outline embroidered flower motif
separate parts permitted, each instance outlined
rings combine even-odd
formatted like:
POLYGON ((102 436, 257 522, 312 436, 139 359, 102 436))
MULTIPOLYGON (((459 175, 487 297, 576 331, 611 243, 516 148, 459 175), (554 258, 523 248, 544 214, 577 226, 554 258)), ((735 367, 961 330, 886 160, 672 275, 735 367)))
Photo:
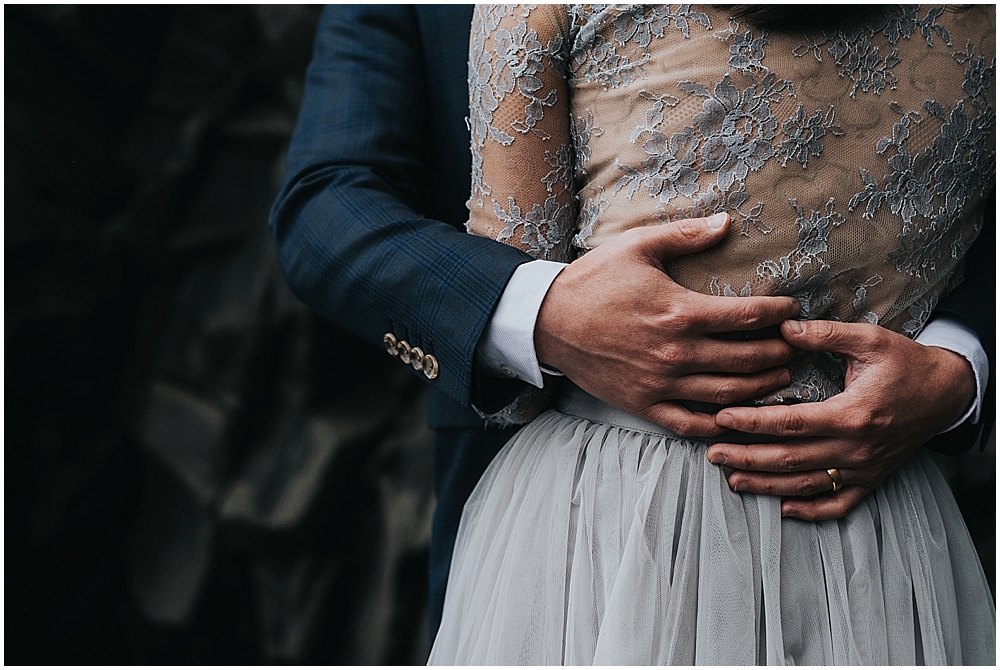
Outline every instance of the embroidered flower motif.
POLYGON ((778 124, 771 111, 771 103, 778 101, 789 88, 788 83, 769 73, 758 83, 752 83, 742 92, 730 83, 728 74, 709 92, 706 87, 695 82, 683 81, 677 85, 681 90, 705 98, 701 112, 693 118, 699 131, 705 140, 700 149, 704 171, 717 173, 717 183, 722 191, 728 191, 735 183, 744 181, 751 170, 757 170, 776 152, 772 144, 778 124))
POLYGON ((862 27, 837 32, 832 35, 824 32, 822 40, 810 37, 808 43, 800 46, 793 50, 793 55, 800 57, 812 51, 817 61, 822 61, 821 47, 826 45, 838 68, 838 74, 851 80, 853 84, 850 94, 852 98, 856 96, 858 90, 880 94, 887 87, 895 90, 898 80, 891 70, 901 62, 896 49, 883 58, 878 47, 871 43, 867 31, 862 27))
POLYGON ((752 286, 748 280, 738 295, 728 282, 721 290, 718 277, 712 277, 709 288, 711 295, 715 296, 734 297, 752 297, 752 286))
POLYGON ((534 204, 531 210, 524 214, 513 198, 508 196, 508 211, 504 211, 501 205, 494 200, 493 207, 495 216, 506 225, 496 237, 498 241, 504 242, 519 234, 518 243, 524 246, 534 258, 564 262, 570 262, 568 247, 572 209, 569 204, 559 204, 554 196, 549 196, 543 204, 534 204))
POLYGON ((608 41, 601 35, 595 35, 592 43, 575 56, 572 65, 572 71, 576 73, 577 79, 590 83, 601 83, 605 89, 631 84, 639 76, 643 76, 642 66, 652 58, 648 53, 643 54, 638 61, 632 62, 628 57, 618 54, 613 43, 608 41))
POLYGON ((648 158, 641 162, 638 169, 630 165, 623 165, 616 161, 617 167, 625 173, 616 183, 613 192, 617 193, 624 188, 626 196, 631 198, 640 187, 645 185, 651 197, 658 197, 662 203, 668 202, 678 195, 692 197, 699 191, 698 174, 693 168, 697 157, 696 151, 699 141, 691 127, 687 127, 682 131, 674 134, 669 139, 660 131, 652 131, 642 147, 648 158))
POLYGON ((972 43, 968 40, 965 52, 957 52, 952 54, 958 63, 966 65, 965 80, 963 84, 963 89, 971 98, 985 100, 988 91, 995 74, 995 68, 996 60, 995 55, 987 67, 985 57, 981 56, 975 57, 972 43))
POLYGON ((923 328, 937 304, 940 296, 936 293, 931 295, 929 301, 919 297, 907 310, 912 319, 903 324, 902 328, 905 334, 912 338, 916 336, 923 328))
POLYGON ((708 16, 702 12, 690 11, 691 4, 683 4, 675 11, 671 11, 669 5, 636 6, 628 8, 613 20, 616 30, 612 38, 622 46, 631 41, 643 48, 648 47, 652 37, 662 38, 672 22, 686 39, 691 34, 689 21, 693 21, 710 30, 712 26, 708 16))
POLYGON ((844 219, 834 208, 834 198, 829 198, 824 214, 814 210, 807 215, 795 199, 790 199, 790 204, 797 214, 798 240, 794 250, 777 260, 766 260, 758 265, 757 275, 776 283, 778 291, 784 295, 792 295, 798 299, 802 308, 801 317, 810 319, 827 318, 832 314, 836 303, 829 294, 830 267, 821 255, 828 251, 828 240, 832 228, 843 223, 844 219), (809 273, 804 272, 808 266, 812 266, 809 273))
POLYGON ((593 233, 593 227, 601 213, 606 209, 609 203, 605 197, 603 188, 599 188, 595 198, 579 198, 582 203, 580 207, 577 222, 579 231, 572 240, 572 247, 584 251, 591 249, 588 240, 593 233))
POLYGON ((867 290, 877 285, 882 282, 882 277, 876 274, 864 282, 857 285, 855 289, 855 298, 852 304, 854 311, 854 320, 857 318, 864 318, 868 323, 877 325, 879 321, 878 316, 869 309, 870 301, 867 290))
POLYGON ((959 101, 949 116, 941 105, 931 100, 923 104, 928 113, 943 121, 939 137, 934 139, 933 146, 937 166, 934 172, 935 192, 945 197, 944 211, 951 215, 957 214, 971 196, 985 191, 993 181, 992 170, 983 170, 983 166, 995 164, 995 156, 991 156, 992 150, 988 143, 989 126, 984 126, 979 118, 970 121, 965 112, 964 101, 959 101))
POLYGON ((593 115, 590 110, 586 110, 586 115, 571 118, 570 132, 575 156, 575 166, 577 175, 586 175, 586 163, 590 161, 592 154, 589 144, 592 137, 599 137, 603 135, 603 129, 594 124, 593 115))
MULTIPOLYGON (((887 203, 892 213, 900 216, 908 226, 917 214, 928 218, 932 212, 931 201, 933 196, 931 185, 933 162, 933 150, 929 147, 913 156, 904 143, 909 136, 911 123, 920 123, 922 119, 918 112, 905 113, 893 128, 893 137, 881 139, 876 146, 877 153, 883 154, 891 147, 897 150, 888 162, 891 172, 883 177, 883 186, 862 167, 860 171, 864 189, 852 197, 848 206, 851 212, 862 203, 867 203, 863 216, 871 219, 882 205, 887 203)), ((896 105, 891 105, 898 114, 903 111, 896 105)))
POLYGON ((935 33, 947 44, 951 45, 951 38, 948 30, 937 23, 937 18, 941 16, 944 10, 944 6, 929 7, 927 13, 923 19, 917 19, 918 5, 900 5, 895 7, 891 7, 881 20, 875 18, 868 20, 868 28, 873 35, 881 32, 887 39, 889 43, 895 45, 902 38, 909 39, 918 27, 928 46, 933 46, 933 37, 935 33))
POLYGON ((542 182, 546 187, 547 192, 552 193, 556 183, 560 183, 567 192, 573 188, 573 159, 572 150, 569 145, 562 144, 553 155, 549 150, 545 152, 544 161, 552 169, 542 177, 542 182))
POLYGON ((730 193, 728 199, 728 209, 739 218, 741 227, 741 235, 748 236, 750 227, 752 226, 765 235, 772 232, 772 228, 762 219, 763 202, 758 202, 748 210, 743 210, 743 205, 749 200, 749 196, 743 189, 730 193))
POLYGON ((960 247, 963 234, 962 228, 954 226, 954 219, 943 212, 939 212, 931 216, 929 224, 915 231, 905 230, 898 235, 899 247, 888 254, 888 259, 894 263, 897 271, 905 271, 909 276, 922 277, 926 271, 937 270, 937 262, 947 254, 956 258, 965 250, 960 247))
POLYGON ((809 156, 819 156, 824 148, 820 140, 829 133, 835 136, 842 136, 846 133, 839 125, 834 124, 834 105, 830 105, 825 115, 822 110, 818 110, 811 116, 807 118, 803 106, 800 102, 795 116, 790 118, 782 124, 782 132, 788 138, 780 143, 780 154, 782 158, 782 166, 785 167, 790 159, 797 160, 805 170, 808 164, 809 156))
POLYGON ((754 36, 751 28, 742 33, 734 31, 733 42, 729 47, 731 56, 728 62, 729 66, 746 74, 751 74, 755 72, 763 72, 768 70, 761 62, 765 56, 765 47, 771 43, 767 38, 768 31, 764 31, 758 36, 754 36))
POLYGON ((548 134, 534 128, 543 117, 545 108, 554 105, 557 97, 555 90, 542 91, 543 83, 537 75, 545 69, 547 63, 558 69, 557 55, 562 47, 562 38, 559 34, 543 48, 535 30, 528 30, 525 21, 519 21, 513 29, 498 28, 494 34, 494 50, 496 57, 491 83, 496 93, 496 97, 501 100, 515 89, 528 101, 524 109, 525 119, 511 122, 511 128, 520 133, 534 131, 545 140, 548 134))

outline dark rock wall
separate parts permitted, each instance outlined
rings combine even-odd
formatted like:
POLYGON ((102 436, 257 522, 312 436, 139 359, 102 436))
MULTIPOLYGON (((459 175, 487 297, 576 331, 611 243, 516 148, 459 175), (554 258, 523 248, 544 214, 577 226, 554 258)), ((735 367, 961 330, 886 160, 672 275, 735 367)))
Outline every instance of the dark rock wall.
POLYGON ((423 386, 379 352, 313 315, 292 297, 280 275, 265 222, 280 183, 284 153, 296 116, 319 8, 285 6, 17 7, 5 10, 6 28, 6 486, 6 661, 13 663, 421 663, 425 657, 427 543, 432 508, 431 437, 424 425, 423 386))
MULTIPOLYGON (((281 278, 266 229, 267 212, 279 186, 284 150, 294 125, 319 8, 286 6, 12 6, 5 9, 5 279, 6 653, 7 663, 83 664, 422 663, 425 657, 427 543, 432 506, 431 437, 424 426, 422 385, 383 354, 316 317, 290 295, 281 278)), ((992 453, 957 465, 959 494, 992 579, 994 558, 992 453)))

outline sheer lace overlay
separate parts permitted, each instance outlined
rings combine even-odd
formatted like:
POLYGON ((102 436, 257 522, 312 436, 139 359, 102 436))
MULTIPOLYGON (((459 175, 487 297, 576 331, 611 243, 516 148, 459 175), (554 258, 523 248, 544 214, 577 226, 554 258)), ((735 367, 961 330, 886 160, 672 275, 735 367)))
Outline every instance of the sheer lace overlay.
MULTIPOLYGON (((573 5, 478 7, 474 18, 470 62, 470 119, 474 170, 468 230, 520 247, 536 257, 567 262, 627 229, 726 211, 735 221, 726 241, 707 251, 670 262, 667 272, 684 286, 713 296, 794 295, 802 304, 802 318, 873 322, 914 337, 937 301, 961 279, 962 257, 979 232, 985 196, 995 181, 995 19, 990 6, 953 11, 939 7, 893 6, 861 28, 805 34, 774 33, 739 24, 718 7, 573 5)), ((790 387, 759 402, 817 401, 843 390, 843 365, 831 356, 815 355, 797 361, 790 387)))

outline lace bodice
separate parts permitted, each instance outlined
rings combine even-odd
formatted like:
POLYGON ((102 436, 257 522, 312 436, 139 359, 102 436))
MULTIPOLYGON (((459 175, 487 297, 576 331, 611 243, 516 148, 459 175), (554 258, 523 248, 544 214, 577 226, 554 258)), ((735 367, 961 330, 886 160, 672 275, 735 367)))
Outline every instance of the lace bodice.
MULTIPOLYGON (((475 12, 470 55, 470 125, 474 158, 469 230, 523 248, 537 258, 568 261, 629 228, 726 211, 734 223, 726 240, 709 250, 671 262, 669 275, 689 289, 720 296, 794 295, 802 302, 802 318, 873 322, 914 337, 936 304, 961 278, 963 256, 980 230, 984 200, 995 181, 995 8, 984 5, 957 11, 941 7, 893 6, 860 28, 802 34, 770 32, 734 22, 719 6, 480 6, 475 12)), ((843 367, 835 357, 814 354, 796 361, 790 388, 763 401, 821 400, 843 389, 843 367)))

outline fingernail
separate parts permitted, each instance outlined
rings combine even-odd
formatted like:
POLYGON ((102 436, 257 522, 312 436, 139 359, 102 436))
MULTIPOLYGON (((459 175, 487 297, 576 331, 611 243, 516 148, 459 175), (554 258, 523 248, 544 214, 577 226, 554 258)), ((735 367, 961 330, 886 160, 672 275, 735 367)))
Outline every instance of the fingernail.
POLYGON ((795 320, 787 320, 785 323, 786 328, 792 333, 797 335, 801 335, 805 331, 805 327, 803 322, 795 320))
POLYGON ((719 213, 711 216, 706 219, 707 224, 709 228, 716 231, 722 229, 728 220, 728 215, 724 213, 719 213))
POLYGON ((709 461, 714 465, 725 465, 728 461, 726 454, 717 452, 709 455, 709 461))
POLYGON ((743 482, 738 479, 735 483, 730 484, 731 488, 734 492, 738 492, 743 490, 743 482))
POLYGON ((720 412, 720 413, 716 415, 716 423, 721 426, 731 428, 735 425, 734 417, 730 414, 724 412, 720 412))
POLYGON ((802 312, 801 304, 796 298, 793 302, 793 306, 796 311, 800 313, 802 312))
POLYGON ((779 374, 778 383, 783 386, 786 385, 790 382, 790 373, 788 370, 784 370, 779 374))

